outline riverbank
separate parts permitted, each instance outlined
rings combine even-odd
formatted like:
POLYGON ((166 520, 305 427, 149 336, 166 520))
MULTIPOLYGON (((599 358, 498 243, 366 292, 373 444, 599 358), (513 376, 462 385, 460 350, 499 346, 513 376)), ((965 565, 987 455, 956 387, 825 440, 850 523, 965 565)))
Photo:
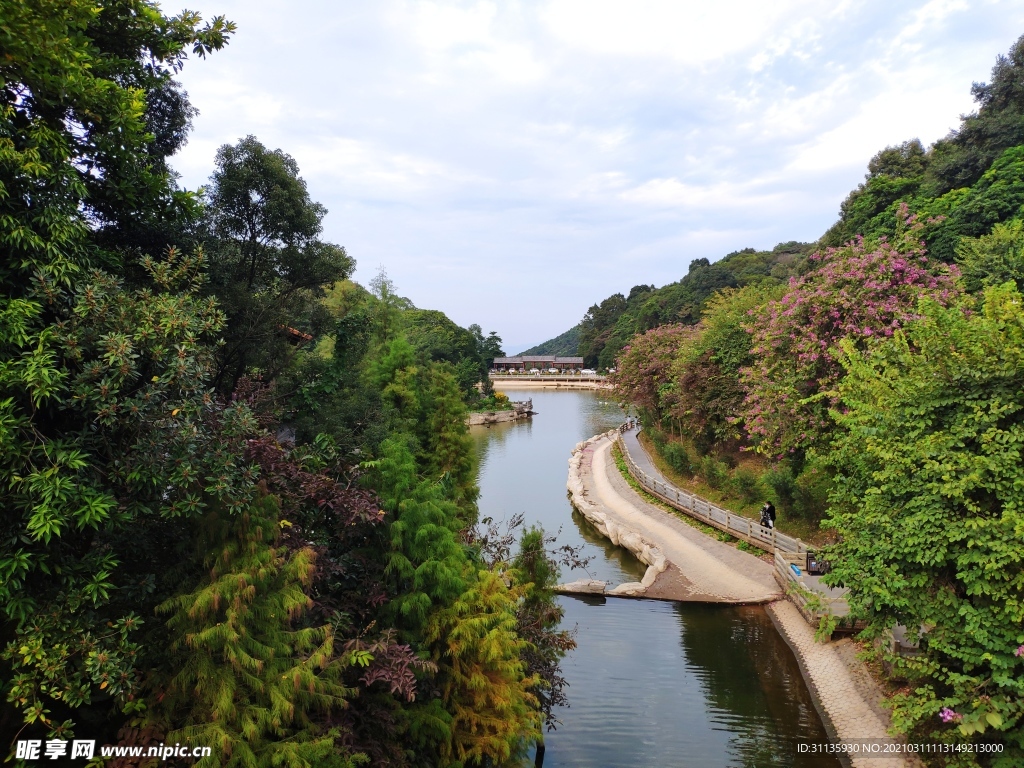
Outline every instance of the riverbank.
POLYGON ((675 600, 739 604, 767 603, 780 598, 782 594, 774 578, 771 565, 752 555, 705 536, 682 520, 645 501, 623 479, 611 459, 610 450, 616 432, 612 431, 578 444, 570 459, 568 487, 573 505, 604 537, 628 550, 649 567, 641 582, 622 584, 609 589, 590 581, 561 585, 562 591, 675 600))
POLYGON ((585 380, 568 378, 525 376, 510 377, 491 377, 491 381, 494 387, 500 390, 506 388, 516 390, 520 389, 607 390, 612 388, 602 380, 585 380))
MULTIPOLYGON (((568 487, 573 504, 603 535, 632 552, 649 566, 642 582, 606 590, 604 583, 582 582, 562 586, 563 591, 684 601, 769 603, 766 608, 778 631, 792 649, 831 738, 844 742, 868 740, 881 744, 894 742, 887 734, 889 719, 881 690, 856 656, 855 646, 849 639, 819 644, 814 638, 814 631, 791 602, 783 598, 766 562, 707 536, 667 512, 644 501, 623 479, 609 454, 615 430, 578 444, 570 461, 568 487)), ((915 768, 921 764, 913 757, 854 757, 849 761, 853 768, 915 768)))

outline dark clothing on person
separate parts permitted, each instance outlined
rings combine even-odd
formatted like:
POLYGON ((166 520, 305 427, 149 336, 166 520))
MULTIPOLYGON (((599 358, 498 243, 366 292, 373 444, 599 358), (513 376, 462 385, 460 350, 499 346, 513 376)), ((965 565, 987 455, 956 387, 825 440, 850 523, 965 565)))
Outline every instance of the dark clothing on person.
POLYGON ((770 501, 765 503, 761 511, 761 525, 768 528, 774 528, 774 524, 776 519, 776 513, 775 508, 770 501))

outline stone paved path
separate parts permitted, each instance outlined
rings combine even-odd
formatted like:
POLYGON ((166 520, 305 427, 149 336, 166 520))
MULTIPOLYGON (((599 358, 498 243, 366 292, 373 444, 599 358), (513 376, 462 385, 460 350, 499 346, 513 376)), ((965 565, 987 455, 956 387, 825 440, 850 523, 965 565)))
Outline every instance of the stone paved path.
MULTIPOLYGON (((871 681, 856 680, 835 643, 818 643, 814 637, 814 631, 803 618, 796 607, 788 601, 782 600, 769 605, 767 609, 796 655, 812 693, 826 713, 835 737, 844 742, 867 740, 882 742, 894 742, 887 734, 888 718, 871 705, 871 700, 878 701, 882 697, 871 681)), ((887 757, 872 757, 854 756, 851 761, 854 768, 909 768, 920 764, 916 759, 901 756, 887 757)))
POLYGON ((584 488, 588 499, 596 503, 627 527, 657 545, 667 560, 678 569, 681 594, 674 598, 663 582, 675 576, 670 570, 660 574, 654 588, 658 596, 684 600, 742 603, 761 603, 778 599, 782 595, 773 575, 772 566, 756 557, 705 535, 677 517, 643 500, 622 477, 611 456, 611 440, 604 440, 593 446, 588 446, 582 466, 584 488))
MULTIPOLYGON (((613 462, 610 439, 586 446, 580 468, 586 498, 655 545, 670 563, 645 596, 669 599, 720 602, 771 602, 767 609, 799 660, 810 689, 817 700, 833 737, 846 742, 866 740, 880 743, 893 741, 887 734, 888 718, 880 706, 881 692, 855 659, 852 663, 850 650, 835 643, 817 643, 813 631, 794 605, 782 597, 770 564, 706 535, 679 518, 647 502, 629 486, 613 462)), ((853 768, 919 768, 920 763, 910 756, 868 757, 856 755, 850 761, 853 768)), ((650 460, 632 435, 636 448, 629 446, 635 461, 650 460)))

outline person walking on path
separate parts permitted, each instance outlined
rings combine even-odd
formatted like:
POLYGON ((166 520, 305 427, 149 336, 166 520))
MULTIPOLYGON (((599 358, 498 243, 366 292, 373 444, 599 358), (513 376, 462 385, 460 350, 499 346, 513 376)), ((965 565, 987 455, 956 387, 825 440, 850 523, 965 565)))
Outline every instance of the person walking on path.
POLYGON ((761 510, 761 515, 760 524, 764 527, 771 529, 775 528, 776 515, 776 511, 774 506, 771 501, 767 501, 761 510))

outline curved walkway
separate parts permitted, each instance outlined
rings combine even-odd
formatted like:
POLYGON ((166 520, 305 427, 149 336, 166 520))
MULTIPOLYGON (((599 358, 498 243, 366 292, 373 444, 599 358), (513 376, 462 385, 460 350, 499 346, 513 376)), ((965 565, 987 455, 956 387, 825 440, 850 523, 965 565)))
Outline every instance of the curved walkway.
MULTIPOLYGON (((604 441, 594 449, 591 462, 589 484, 597 498, 630 528, 645 538, 655 542, 669 563, 675 567, 686 582, 686 593, 675 599, 738 603, 760 603, 773 601, 782 596, 774 577, 772 566, 757 557, 705 535, 681 519, 644 500, 624 480, 611 455, 612 441, 604 441)), ((664 574, 655 583, 663 597, 670 597, 664 574)))
MULTIPOLYGON (((580 445, 571 460, 569 486, 575 506, 610 540, 629 549, 650 567, 642 583, 621 585, 607 594, 653 597, 676 600, 749 604, 770 602, 782 596, 773 574, 772 566, 760 559, 701 533, 682 519, 646 501, 629 486, 618 470, 611 455, 612 440, 606 434, 580 445)), ((578 591, 600 591, 587 582, 578 591)), ((566 591, 573 591, 574 585, 564 585, 566 591)))
MULTIPOLYGON (((888 736, 889 716, 882 706, 883 696, 856 656, 855 647, 849 639, 818 644, 813 630, 790 601, 783 599, 768 563, 705 535, 678 518, 645 501, 625 482, 611 455, 612 438, 609 433, 580 444, 570 462, 569 486, 575 506, 614 542, 640 553, 645 562, 661 561, 661 569, 650 567, 644 584, 624 585, 632 590, 604 592, 665 599, 729 603, 771 602, 767 610, 794 652, 832 738, 844 742, 868 741, 879 744, 897 741, 888 736)), ((922 764, 912 756, 869 757, 857 755, 849 759, 853 768, 917 768, 922 764)), ((630 452, 638 466, 644 461, 656 471, 632 432, 622 436, 633 441, 630 452)))

